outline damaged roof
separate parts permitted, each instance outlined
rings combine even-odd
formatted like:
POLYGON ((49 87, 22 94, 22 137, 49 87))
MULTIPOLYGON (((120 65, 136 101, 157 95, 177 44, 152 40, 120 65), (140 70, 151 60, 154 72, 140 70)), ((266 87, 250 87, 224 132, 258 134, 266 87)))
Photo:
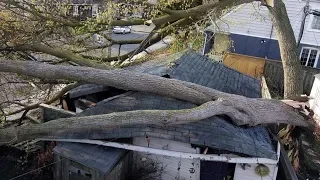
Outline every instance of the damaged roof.
POLYGON ((261 98, 261 85, 260 81, 247 75, 241 73, 207 57, 190 50, 185 52, 181 57, 176 60, 165 60, 166 58, 149 61, 140 65, 129 67, 126 69, 133 71, 146 73, 160 76, 169 75, 171 78, 189 82, 212 88, 223 92, 235 94, 253 98, 261 98))
POLYGON ((108 174, 115 166, 118 162, 120 160, 125 156, 128 151, 127 150, 108 147, 86 144, 73 143, 69 143, 63 142, 64 143, 60 143, 53 149, 54 153, 65 158, 67 158, 75 161, 79 163, 100 171, 104 173, 104 174, 108 174))
MULTIPOLYGON (((172 140, 189 143, 200 146, 204 146, 217 149, 243 154, 249 156, 277 159, 276 154, 267 131, 263 126, 249 127, 250 128, 236 126, 229 122, 226 118, 215 116, 201 121, 180 125, 168 126, 142 125, 129 126, 110 130, 103 130, 88 132, 70 132, 62 136, 66 138, 93 139, 112 139, 116 138, 149 137, 159 138, 172 140)), ((254 98, 261 98, 261 92, 260 81, 240 73, 208 58, 196 53, 192 51, 188 51, 177 60, 169 63, 162 63, 162 65, 152 62, 147 62, 141 65, 134 67, 130 67, 130 70, 148 73, 161 76, 168 75, 172 78, 195 83, 225 92, 241 95, 254 98)), ((142 92, 127 92, 127 93, 103 100, 94 107, 87 109, 76 116, 85 116, 125 111, 149 109, 172 110, 191 108, 196 106, 195 104, 175 99, 142 92)))

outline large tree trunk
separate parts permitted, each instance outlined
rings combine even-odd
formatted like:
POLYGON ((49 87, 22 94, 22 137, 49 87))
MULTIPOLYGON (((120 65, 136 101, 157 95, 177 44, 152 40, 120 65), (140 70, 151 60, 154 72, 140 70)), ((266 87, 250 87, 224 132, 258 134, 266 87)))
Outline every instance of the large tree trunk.
POLYGON ((297 53, 297 49, 296 44, 294 33, 288 17, 285 5, 281 0, 274 0, 274 7, 268 7, 271 14, 271 18, 274 26, 276 30, 276 33, 280 49, 280 52, 283 65, 284 75, 284 98, 288 98, 288 99, 297 97, 302 94, 302 83, 301 74, 302 70, 299 58, 297 53))
MULTIPOLYGON (((263 118, 257 114, 257 118, 253 119, 240 113, 240 111, 229 102, 222 100, 210 101, 200 106, 191 109, 177 110, 140 110, 114 113, 81 117, 63 118, 41 124, 3 129, 0 130, 0 144, 12 143, 39 138, 56 138, 68 132, 81 132, 90 130, 91 131, 106 129, 118 128, 122 126, 134 125, 141 124, 167 126, 178 124, 190 123, 211 117, 217 115, 227 115, 231 117, 237 125, 244 125, 269 124, 271 119, 263 118)), ((266 109, 270 105, 274 105, 279 108, 283 108, 278 102, 273 104, 265 105, 266 109)), ((236 99, 242 103, 247 99, 236 99)), ((276 113, 272 116, 276 117, 278 114, 276 113)), ((301 125, 297 120, 295 123, 301 125)), ((285 119, 284 123, 288 123, 285 119)), ((285 108, 281 110, 287 110, 285 108)), ((261 101, 260 103, 265 103, 261 101)))
MULTIPOLYGON (((167 96, 201 105, 208 102, 213 101, 215 106, 211 106, 213 115, 228 115, 236 125, 248 125, 253 126, 264 123, 285 123, 305 126, 309 125, 300 114, 290 107, 280 101, 274 100, 247 98, 242 96, 225 93, 199 85, 174 79, 169 79, 147 74, 133 72, 125 70, 104 70, 85 67, 80 67, 53 65, 43 64, 43 63, 19 61, 0 61, 0 71, 5 72, 13 72, 39 78, 50 79, 63 79, 91 83, 101 84, 126 90, 131 90, 144 92, 167 96)), ((203 114, 199 114, 200 118, 203 114)))

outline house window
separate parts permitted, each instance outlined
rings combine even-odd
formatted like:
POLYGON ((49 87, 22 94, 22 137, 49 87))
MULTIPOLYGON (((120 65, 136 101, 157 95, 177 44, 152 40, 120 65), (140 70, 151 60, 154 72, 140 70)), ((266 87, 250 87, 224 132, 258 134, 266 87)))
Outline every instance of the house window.
POLYGON ((74 5, 73 8, 73 16, 78 16, 79 14, 79 9, 78 5, 74 5))
POLYGON ((98 13, 98 7, 99 9, 98 4, 93 4, 92 7, 92 17, 97 17, 98 13))
POLYGON ((310 28, 313 30, 319 30, 320 32, 320 16, 316 16, 312 15, 311 19, 310 17, 311 23, 310 28))
POLYGON ((312 67, 316 67, 319 56, 319 51, 318 49, 310 48, 302 48, 301 54, 300 55, 301 65, 312 67))

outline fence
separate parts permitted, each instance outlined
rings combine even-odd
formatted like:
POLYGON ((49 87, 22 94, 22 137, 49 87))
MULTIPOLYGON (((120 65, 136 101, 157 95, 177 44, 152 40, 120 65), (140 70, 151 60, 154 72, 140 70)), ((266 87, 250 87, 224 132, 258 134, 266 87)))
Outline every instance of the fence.
MULTIPOLYGON (((283 77, 283 69, 281 61, 271 60, 260 58, 231 53, 228 53, 224 58, 224 64, 229 67, 230 67, 250 76, 259 79, 261 79, 262 74, 266 78, 270 91, 274 94, 281 96, 283 95, 284 78, 283 77)), ((311 91, 314 80, 314 75, 318 74, 320 73, 320 69, 311 68, 311 67, 302 66, 303 91, 303 93, 309 95, 311 91)))
POLYGON ((265 59, 261 58, 258 58, 244 55, 229 53, 230 54, 226 54, 223 60, 223 64, 233 69, 235 69, 244 74, 246 74, 250 76, 255 78, 260 79, 263 74, 263 71, 265 63, 265 59))
MULTIPOLYGON (((264 68, 264 76, 265 76, 270 89, 280 95, 283 95, 283 88, 284 84, 283 75, 283 69, 281 61, 267 60, 266 60, 264 68)), ((309 95, 311 91, 315 77, 314 78, 315 75, 320 73, 320 69, 311 68, 311 67, 302 66, 303 92, 305 94, 309 95)))

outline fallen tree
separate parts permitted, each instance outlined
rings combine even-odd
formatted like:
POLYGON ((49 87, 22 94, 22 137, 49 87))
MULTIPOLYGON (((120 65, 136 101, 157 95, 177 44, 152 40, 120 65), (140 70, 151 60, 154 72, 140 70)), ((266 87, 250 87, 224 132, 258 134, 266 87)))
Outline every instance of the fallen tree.
POLYGON ((108 114, 83 117, 76 117, 57 120, 37 125, 26 126, 0 130, 0 139, 2 143, 16 142, 36 138, 53 136, 57 133, 72 131, 93 130, 101 128, 111 128, 128 125, 141 124, 148 124, 169 125, 193 122, 217 115, 225 115, 231 118, 232 122, 237 125, 245 125, 254 126, 260 124, 283 123, 307 127, 312 127, 312 123, 305 120, 304 116, 293 108, 280 101, 276 100, 249 98, 237 95, 225 93, 195 84, 178 80, 164 78, 148 74, 138 73, 120 69, 112 70, 104 70, 86 67, 82 67, 51 65, 42 63, 22 61, 0 61, 0 72, 8 72, 17 73, 42 79, 54 80, 61 79, 89 83, 102 84, 121 89, 145 92, 174 98, 200 105, 194 109, 178 110, 169 110, 165 111, 159 110, 143 110, 108 114))
MULTIPOLYGON (((119 60, 123 61, 127 57, 132 57, 146 48, 172 32, 176 32, 188 26, 192 26, 195 21, 212 22, 216 21, 236 7, 243 4, 255 2, 257 0, 230 0, 210 1, 208 4, 201 1, 153 1, 153 5, 149 4, 153 9, 149 11, 153 14, 146 19, 115 20, 117 8, 117 3, 112 1, 104 9, 101 13, 101 18, 89 18, 84 21, 78 21, 73 17, 66 14, 65 10, 67 1, 62 0, 58 2, 44 1, 37 1, 32 2, 12 0, 4 0, 0 5, 0 13, 4 18, 0 18, 0 33, 1 41, 0 52, 20 52, 27 53, 34 52, 46 54, 81 65, 86 66, 104 69, 109 69, 110 65, 98 63, 99 61, 108 62, 115 60, 119 60), (112 26, 144 25, 145 24, 149 25, 153 24, 155 27, 145 39, 118 40, 112 39, 111 35, 103 36, 110 42, 105 45, 86 48, 84 51, 103 48, 116 44, 122 45, 138 43, 140 46, 124 57, 117 56, 113 57, 106 57, 84 56, 78 52, 83 51, 84 43, 73 43, 78 35, 90 37, 95 33, 102 34, 112 26), (64 42, 65 38, 73 40, 64 42), (53 11, 45 11, 50 8, 53 11)), ((267 6, 269 10, 273 24, 275 28, 279 42, 280 51, 284 69, 284 94, 285 98, 294 98, 302 93, 301 82, 301 69, 300 61, 297 54, 294 34, 286 11, 286 8, 282 0, 272 0, 264 1, 260 4, 267 6)), ((145 6, 141 1, 137 8, 145 6)))

